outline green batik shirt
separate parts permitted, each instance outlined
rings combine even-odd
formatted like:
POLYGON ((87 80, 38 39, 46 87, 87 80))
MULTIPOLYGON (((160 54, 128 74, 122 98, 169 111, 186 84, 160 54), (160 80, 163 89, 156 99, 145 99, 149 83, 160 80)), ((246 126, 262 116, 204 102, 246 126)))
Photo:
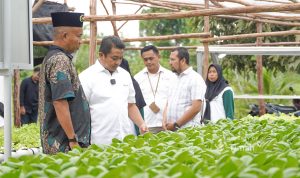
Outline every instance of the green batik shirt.
POLYGON ((57 118, 55 110, 53 105, 53 101, 58 100, 67 100, 69 105, 69 109, 73 126, 75 133, 78 137, 79 144, 86 146, 90 145, 91 121, 89 106, 80 82, 74 65, 72 62, 72 56, 59 47, 55 46, 51 46, 46 57, 45 58, 41 67, 39 87, 39 115, 41 127, 41 142, 44 154, 54 154, 58 152, 65 152, 70 151, 68 139, 57 118))

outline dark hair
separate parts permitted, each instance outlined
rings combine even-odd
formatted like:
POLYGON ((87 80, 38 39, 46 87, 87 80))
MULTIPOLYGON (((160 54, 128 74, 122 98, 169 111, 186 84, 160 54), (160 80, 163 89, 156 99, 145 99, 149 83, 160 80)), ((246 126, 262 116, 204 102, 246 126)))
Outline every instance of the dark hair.
POLYGON ((171 52, 178 51, 178 55, 177 55, 180 61, 181 60, 184 58, 186 59, 186 64, 189 64, 189 53, 187 48, 183 47, 178 47, 176 48, 171 52))
POLYGON ((35 67, 33 71, 34 72, 40 72, 40 67, 35 67))
POLYGON ((0 116, 4 117, 4 105, 1 101, 0 104, 0 116))
POLYGON ((99 47, 99 52, 102 52, 105 56, 109 53, 110 53, 112 48, 114 47, 120 49, 124 49, 125 47, 124 43, 123 43, 119 37, 115 36, 106 36, 108 37, 104 37, 101 42, 100 49, 99 47))
POLYGON ((145 47, 141 49, 141 56, 144 52, 152 50, 155 54, 159 55, 159 51, 158 50, 155 46, 151 45, 147 45, 149 46, 145 46, 145 47))

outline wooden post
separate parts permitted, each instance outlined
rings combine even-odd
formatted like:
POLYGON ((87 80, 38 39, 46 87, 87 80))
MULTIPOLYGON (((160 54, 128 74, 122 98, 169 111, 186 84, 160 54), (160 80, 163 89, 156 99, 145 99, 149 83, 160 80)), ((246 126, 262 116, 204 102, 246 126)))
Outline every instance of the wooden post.
POLYGON ((20 71, 17 69, 15 69, 14 72, 14 84, 13 88, 14 87, 13 93, 14 97, 13 95, 14 115, 14 123, 15 127, 20 127, 21 125, 20 108, 19 92, 20 90, 20 71))
POLYGON ((33 7, 32 8, 32 14, 36 12, 42 5, 45 1, 46 0, 36 0, 33 7))
MULTIPOLYGON (((263 72, 262 59, 262 55, 257 55, 256 58, 257 77, 258 81, 258 91, 259 95, 263 95, 263 72)), ((260 99, 258 100, 259 104, 259 114, 260 116, 264 114, 265 114, 265 110, 264 99, 260 99)), ((257 33, 262 33, 262 23, 256 23, 257 31, 257 33)), ((261 46, 262 42, 262 37, 257 37, 257 41, 256 42, 257 46, 261 46)))
MULTIPOLYGON (((95 53, 97 45, 96 41, 97 39, 97 22, 95 21, 91 21, 90 24, 90 32, 89 53, 89 65, 93 65, 95 62, 96 56, 95 58, 95 53)), ((96 15, 96 7, 97 1, 95 0, 90 0, 90 15, 96 15)))
MULTIPOLYGON (((118 34, 118 31, 116 25, 116 21, 112 21, 112 26, 114 31, 114 35, 116 36, 120 36, 118 34)), ((111 0, 112 7, 113 15, 116 15, 116 6, 114 2, 112 1, 111 0)))
MULTIPOLYGON (((202 76, 204 80, 206 80, 207 70, 208 70, 209 58, 209 46, 208 48, 209 43, 208 42, 204 42, 206 43, 203 43, 204 49, 204 59, 202 69, 203 69, 202 76)), ((209 32, 209 16, 204 16, 204 32, 209 32)), ((209 9, 209 0, 205 0, 205 8, 208 9, 209 9)))

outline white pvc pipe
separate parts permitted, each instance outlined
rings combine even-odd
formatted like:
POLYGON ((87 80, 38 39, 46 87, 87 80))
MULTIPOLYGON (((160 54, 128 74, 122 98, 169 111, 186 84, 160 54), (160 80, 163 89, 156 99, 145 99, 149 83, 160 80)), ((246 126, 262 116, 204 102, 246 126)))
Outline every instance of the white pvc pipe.
MULTIPOLYGON (((36 155, 42 153, 42 149, 40 148, 29 148, 27 149, 22 149, 15 151, 11 152, 11 157, 15 157, 16 158, 21 156, 30 155, 36 155)), ((4 154, 2 153, 0 153, 0 163, 4 161, 5 160, 4 158, 4 154)))

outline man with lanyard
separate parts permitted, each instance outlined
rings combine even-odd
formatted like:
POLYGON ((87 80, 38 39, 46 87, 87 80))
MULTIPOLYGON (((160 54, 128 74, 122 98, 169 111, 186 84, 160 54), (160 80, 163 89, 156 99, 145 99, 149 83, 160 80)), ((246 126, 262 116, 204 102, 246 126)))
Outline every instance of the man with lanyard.
POLYGON ((183 47, 178 47, 173 51, 171 53, 169 62, 172 69, 177 75, 177 81, 171 86, 169 91, 167 104, 164 112, 163 125, 164 129, 169 130, 175 131, 181 127, 195 126, 200 125, 200 112, 204 100, 204 96, 206 91, 206 85, 201 75, 194 71, 189 65, 189 54, 187 49, 183 47))
POLYGON ((54 30, 54 44, 50 47, 41 67, 39 87, 39 114, 41 125, 41 141, 44 153, 49 154, 54 154, 58 152, 67 152, 75 146, 86 147, 90 145, 90 134, 91 120, 89 107, 74 65, 72 62, 72 56, 71 54, 79 49, 81 43, 82 29, 82 21, 83 13, 56 12, 58 13, 51 13, 54 30))
POLYGON ((123 54, 125 46, 118 36, 109 36, 102 39, 99 51, 99 59, 91 66, 82 72, 79 76, 90 107, 92 124, 91 131, 91 143, 99 145, 104 144, 110 144, 113 138, 119 139, 123 139, 126 135, 135 133, 132 121, 138 126, 142 134, 148 130, 147 126, 142 118, 138 109, 135 103, 135 93, 131 77, 129 73, 119 66, 123 58, 123 54))
POLYGON ((148 127, 150 132, 157 133, 163 130, 162 126, 163 110, 166 104, 168 91, 171 84, 176 78, 175 74, 163 67, 159 64, 160 58, 159 52, 157 48, 153 45, 149 45, 144 47, 141 51, 141 56, 144 62, 145 68, 140 71, 135 77, 140 86, 147 105, 144 109, 144 115, 145 121, 148 127))

